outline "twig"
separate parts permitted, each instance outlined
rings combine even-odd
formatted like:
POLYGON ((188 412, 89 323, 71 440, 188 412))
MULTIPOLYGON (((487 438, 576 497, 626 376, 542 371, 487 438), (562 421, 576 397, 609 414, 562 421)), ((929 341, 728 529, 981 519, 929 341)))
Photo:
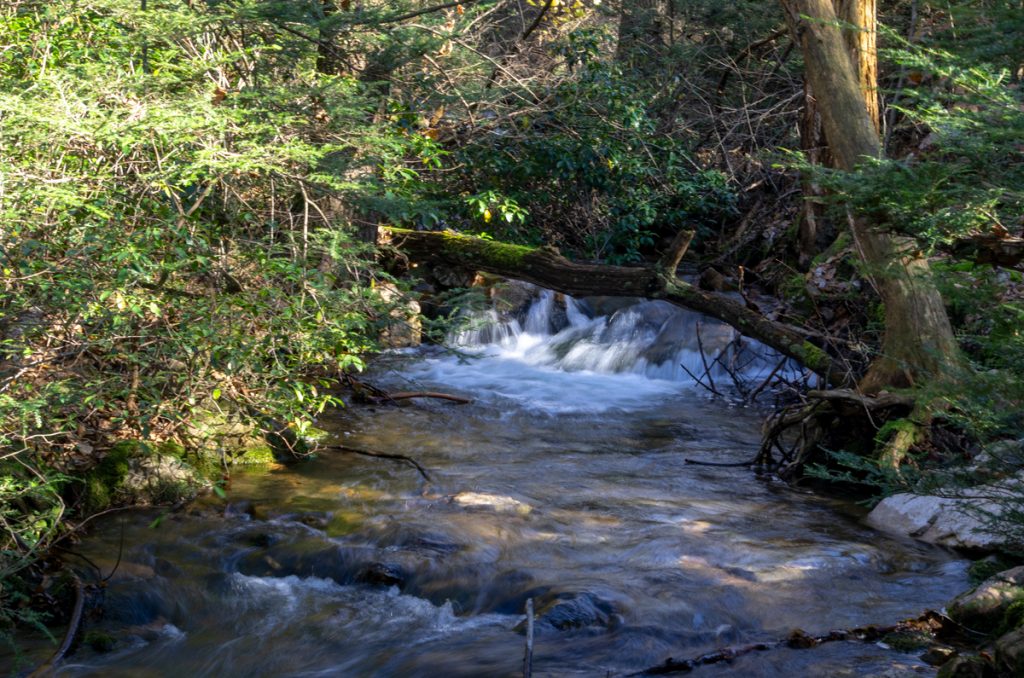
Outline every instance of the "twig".
POLYGON ((716 395, 721 395, 716 389, 711 372, 711 368, 707 361, 703 345, 700 329, 700 323, 699 320, 696 324, 696 335, 701 358, 706 373, 704 373, 708 380, 712 391, 716 395))
POLYGON ((789 359, 784 356, 768 376, 748 397, 748 402, 753 402, 760 393, 768 386, 779 371, 789 359))
POLYGON ((701 379, 687 368, 684 364, 680 363, 680 367, 700 386, 712 392, 714 395, 719 396, 721 395, 710 386, 706 385, 701 379))

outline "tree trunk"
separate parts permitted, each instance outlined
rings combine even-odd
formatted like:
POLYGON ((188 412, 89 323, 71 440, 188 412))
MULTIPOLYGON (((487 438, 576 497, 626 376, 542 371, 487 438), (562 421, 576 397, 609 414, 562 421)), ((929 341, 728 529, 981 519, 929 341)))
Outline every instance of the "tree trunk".
MULTIPOLYGON (((886 234, 862 217, 851 214, 850 223, 853 235, 869 273, 873 277, 885 307, 885 333, 881 357, 874 361, 860 387, 869 393, 889 386, 909 386, 920 380, 947 374, 958 362, 958 349, 942 300, 931 278, 928 261, 921 255, 913 239, 886 234)), ((862 161, 880 157, 880 144, 875 122, 864 99, 864 90, 837 25, 836 14, 829 0, 781 0, 790 27, 803 52, 807 77, 816 96, 825 132, 838 169, 851 170, 862 161)))
POLYGON ((844 41, 857 75, 861 96, 866 106, 868 115, 873 123, 876 133, 880 130, 880 107, 877 89, 877 0, 834 0, 836 13, 843 26, 842 32, 844 41))
POLYGON ((452 268, 485 272, 526 281, 566 294, 577 296, 617 296, 661 299, 678 306, 700 312, 726 323, 748 336, 799 362, 829 382, 839 386, 849 381, 849 372, 821 348, 809 341, 807 335, 799 329, 770 319, 733 298, 704 291, 676 278, 675 267, 689 239, 676 237, 673 248, 657 267, 628 267, 574 263, 564 258, 553 248, 533 248, 496 242, 449 232, 426 232, 389 228, 395 246, 412 261, 440 263, 452 268))
MULTIPOLYGON (((842 25, 843 39, 856 71, 862 96, 877 133, 880 128, 880 109, 877 88, 877 49, 876 44, 877 0, 832 0, 835 11, 842 25)), ((799 249, 802 264, 806 264, 835 237, 834 225, 830 223, 817 198, 824 196, 819 185, 805 178, 803 188, 806 199, 799 231, 799 249)), ((800 125, 801 147, 810 163, 825 166, 834 166, 818 109, 818 103, 808 79, 804 78, 804 110, 800 125)))
MULTIPOLYGON (((801 266, 808 267, 814 256, 823 250, 834 237, 835 229, 825 212, 823 198, 825 193, 818 182, 813 179, 812 172, 806 172, 802 178, 801 187, 804 199, 798 233, 798 249, 801 266)), ((806 76, 804 82, 804 104, 799 126, 801 149, 810 165, 829 166, 833 164, 824 133, 816 99, 806 76)))

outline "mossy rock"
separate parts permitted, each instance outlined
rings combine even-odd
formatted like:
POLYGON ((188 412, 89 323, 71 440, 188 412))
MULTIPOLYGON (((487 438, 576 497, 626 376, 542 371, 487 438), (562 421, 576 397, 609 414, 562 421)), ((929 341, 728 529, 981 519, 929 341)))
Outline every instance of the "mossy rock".
POLYGON ((1021 606, 1017 604, 1024 600, 1024 565, 1000 573, 988 579, 973 590, 958 597, 949 607, 949 614, 951 618, 969 628, 987 632, 995 632, 1007 625, 1007 617, 1012 608, 1015 616, 1020 614, 1021 606))
POLYGON ((360 528, 366 520, 366 516, 362 512, 347 510, 339 510, 333 512, 326 526, 325 530, 328 537, 340 537, 347 536, 360 528))
POLYGON ((930 646, 933 642, 931 635, 922 631, 907 630, 893 632, 886 635, 881 641, 893 649, 902 652, 912 652, 924 649, 930 646))
POLYGON ((99 511, 109 507, 119 499, 119 494, 130 469, 130 459, 140 453, 139 447, 140 443, 136 441, 120 441, 113 446, 99 464, 89 471, 85 478, 86 488, 86 509, 91 512, 99 511))
POLYGON ((119 503, 144 505, 173 503, 192 497, 204 483, 201 476, 192 465, 186 461, 184 448, 171 442, 153 446, 141 441, 120 441, 114 445, 98 465, 86 475, 86 509, 95 512, 119 503))

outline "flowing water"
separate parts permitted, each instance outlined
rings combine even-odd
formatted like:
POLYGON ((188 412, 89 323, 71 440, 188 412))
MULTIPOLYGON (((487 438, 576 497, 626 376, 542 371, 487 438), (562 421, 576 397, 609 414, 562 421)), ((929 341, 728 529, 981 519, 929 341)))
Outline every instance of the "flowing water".
MULTIPOLYGON (((102 524, 79 550, 109 571, 123 545, 123 559, 106 589, 104 618, 89 625, 112 635, 119 644, 105 655, 83 647, 66 662, 61 675, 148 676, 522 676, 524 604, 531 597, 537 606, 535 676, 615 676, 726 646, 779 638, 797 627, 813 633, 871 623, 889 623, 940 606, 966 586, 964 563, 945 551, 883 536, 858 524, 858 509, 741 469, 687 465, 685 458, 725 462, 750 459, 757 449, 761 414, 709 396, 692 382, 717 355, 711 377, 723 385, 731 371, 759 384, 775 369, 796 379, 798 370, 725 328, 657 302, 574 301, 543 292, 526 312, 462 333, 454 343, 479 357, 424 351, 399 370, 375 373, 374 383, 396 390, 429 389, 467 395, 472 404, 421 400, 404 407, 352 407, 319 422, 346 445, 414 456, 433 476, 428 484, 408 465, 330 452, 308 462, 234 474, 227 505, 213 498, 149 528, 154 515, 134 515, 102 524)), ((892 676, 894 668, 933 674, 914 655, 851 641, 807 650, 775 649, 697 671, 704 676, 892 676)))

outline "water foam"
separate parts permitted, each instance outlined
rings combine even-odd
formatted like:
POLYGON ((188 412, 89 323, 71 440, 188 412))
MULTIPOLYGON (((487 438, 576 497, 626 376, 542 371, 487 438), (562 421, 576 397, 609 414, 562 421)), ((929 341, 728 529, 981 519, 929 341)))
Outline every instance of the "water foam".
POLYGON ((449 344, 472 359, 449 357, 427 359, 410 373, 413 378, 471 392, 477 397, 509 398, 537 410, 553 412, 597 412, 613 409, 633 409, 649 406, 651 397, 664 397, 698 387, 698 381, 727 391, 735 377, 755 386, 774 373, 796 379, 800 373, 799 366, 759 343, 741 335, 727 325, 658 300, 622 300, 606 305, 600 300, 578 299, 533 287, 535 297, 524 310, 502 313, 493 307, 473 315, 468 328, 449 337, 449 344))

